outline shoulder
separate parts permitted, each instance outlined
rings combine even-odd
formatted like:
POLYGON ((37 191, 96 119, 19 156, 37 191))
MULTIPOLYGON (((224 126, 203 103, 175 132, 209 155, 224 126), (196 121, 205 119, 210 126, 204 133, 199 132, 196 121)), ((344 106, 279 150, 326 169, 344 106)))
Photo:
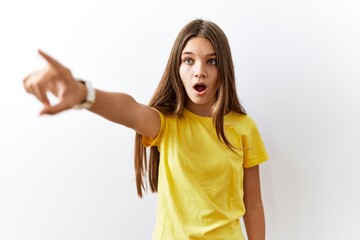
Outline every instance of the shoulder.
POLYGON ((232 112, 225 116, 225 121, 227 124, 231 124, 240 125, 243 127, 250 127, 256 124, 253 118, 249 115, 235 112, 232 112))

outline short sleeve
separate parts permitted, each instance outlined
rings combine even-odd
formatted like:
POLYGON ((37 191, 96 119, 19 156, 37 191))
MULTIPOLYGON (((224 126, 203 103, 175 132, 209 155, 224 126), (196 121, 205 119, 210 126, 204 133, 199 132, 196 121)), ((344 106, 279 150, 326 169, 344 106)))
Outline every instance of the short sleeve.
POLYGON ((255 122, 250 118, 249 128, 245 139, 244 146, 245 147, 244 152, 244 162, 243 164, 244 168, 249 168, 255 166, 268 160, 268 155, 259 131, 257 127, 255 122))
POLYGON ((155 146, 159 146, 159 145, 163 131, 164 127, 164 115, 159 111, 157 109, 153 108, 159 115, 161 120, 160 129, 158 134, 155 138, 142 136, 142 142, 145 147, 155 146))

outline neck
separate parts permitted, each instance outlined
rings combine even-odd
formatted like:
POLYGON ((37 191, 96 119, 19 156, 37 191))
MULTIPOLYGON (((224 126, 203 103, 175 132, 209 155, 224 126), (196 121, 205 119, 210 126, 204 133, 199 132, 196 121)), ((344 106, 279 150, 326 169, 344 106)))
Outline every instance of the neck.
POLYGON ((207 117, 211 117, 212 115, 212 105, 210 106, 201 105, 197 104, 186 104, 186 109, 187 109, 193 113, 198 115, 200 116, 207 117))

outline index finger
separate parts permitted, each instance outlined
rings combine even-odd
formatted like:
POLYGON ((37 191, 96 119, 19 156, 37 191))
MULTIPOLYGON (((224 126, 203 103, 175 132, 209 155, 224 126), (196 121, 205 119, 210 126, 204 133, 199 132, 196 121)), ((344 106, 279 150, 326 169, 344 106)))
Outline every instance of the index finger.
POLYGON ((50 65, 54 67, 54 68, 59 70, 64 68, 62 64, 61 64, 53 58, 41 50, 39 48, 38 52, 50 65))

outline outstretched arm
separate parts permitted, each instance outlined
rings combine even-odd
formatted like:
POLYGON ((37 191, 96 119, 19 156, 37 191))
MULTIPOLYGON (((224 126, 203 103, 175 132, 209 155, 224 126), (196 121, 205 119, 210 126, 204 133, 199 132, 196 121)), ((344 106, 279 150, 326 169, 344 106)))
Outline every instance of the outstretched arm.
POLYGON ((259 167, 258 165, 253 167, 244 169, 244 200, 246 211, 244 218, 245 225, 247 234, 249 240, 265 240, 265 224, 264 211, 262 202, 260 184, 259 167))
POLYGON ((151 137, 156 137, 159 131, 160 127, 160 117, 157 112, 148 106, 136 102, 134 98, 124 93, 117 93, 105 92, 100 90, 96 90, 96 100, 92 107, 89 110, 109 120, 123 125, 133 129, 144 136, 151 137))
MULTIPOLYGON (((43 108, 39 114, 55 114, 70 109, 75 105, 86 99, 86 87, 72 76, 72 72, 57 61, 42 51, 38 52, 48 63, 44 69, 35 72, 24 78, 23 83, 27 92, 34 95, 43 105, 43 108), (54 96, 58 98, 58 103, 52 106, 46 94, 50 91, 54 96)), ((160 129, 160 118, 157 112, 148 106, 138 103, 129 95, 122 93, 114 93, 96 90, 96 100, 89 110, 109 120, 133 129, 144 136, 155 137, 160 129)))

